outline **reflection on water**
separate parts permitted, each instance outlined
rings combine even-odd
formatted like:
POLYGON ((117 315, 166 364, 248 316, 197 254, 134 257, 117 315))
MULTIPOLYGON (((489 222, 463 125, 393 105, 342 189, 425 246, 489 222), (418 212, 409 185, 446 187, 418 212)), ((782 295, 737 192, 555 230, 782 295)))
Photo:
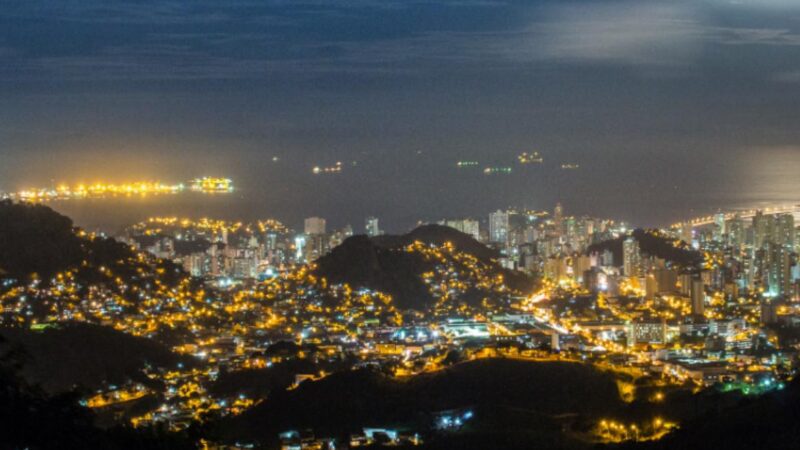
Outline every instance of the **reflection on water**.
POLYGON ((758 149, 748 154, 741 169, 742 175, 743 189, 746 196, 743 200, 763 204, 780 202, 789 203, 800 201, 800 147, 783 147, 770 149, 758 149))
POLYGON ((705 207, 711 212, 716 209, 731 210, 761 208, 779 205, 787 205, 800 204, 800 147, 781 147, 752 149, 732 159, 732 163, 716 171, 708 171, 716 174, 718 181, 713 179, 709 180, 708 195, 703 198, 703 202, 709 204, 705 207))

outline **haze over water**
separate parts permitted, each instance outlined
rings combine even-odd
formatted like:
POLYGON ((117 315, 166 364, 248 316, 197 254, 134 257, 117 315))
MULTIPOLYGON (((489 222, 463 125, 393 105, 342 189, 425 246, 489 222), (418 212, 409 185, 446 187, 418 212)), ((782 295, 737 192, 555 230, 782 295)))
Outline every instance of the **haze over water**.
POLYGON ((522 166, 511 163, 514 172, 508 175, 484 175, 481 169, 459 169, 447 160, 436 161, 424 154, 410 156, 404 167, 365 160, 356 166, 346 166, 342 173, 330 175, 313 175, 307 167, 282 162, 266 164, 261 175, 237 179, 237 191, 231 194, 205 195, 189 193, 172 196, 137 197, 63 201, 50 203, 57 210, 68 215, 84 228, 111 231, 151 216, 208 217, 235 220, 278 219, 293 228, 301 229, 303 217, 324 216, 334 228, 351 224, 357 232, 361 232, 365 216, 376 215, 389 232, 401 232, 414 226, 418 221, 469 216, 483 218, 491 211, 510 206, 550 210, 560 201, 570 214, 586 214, 626 220, 637 226, 657 226, 722 210, 800 203, 800 152, 792 147, 775 152, 745 155, 735 162, 717 163, 720 176, 709 178, 707 168, 689 159, 684 167, 660 170, 657 164, 645 164, 641 170, 625 174, 613 168, 613 161, 601 160, 583 162, 578 170, 562 170, 559 165, 548 161, 541 165, 522 166), (411 182, 396 172, 411 171, 426 182, 411 182))

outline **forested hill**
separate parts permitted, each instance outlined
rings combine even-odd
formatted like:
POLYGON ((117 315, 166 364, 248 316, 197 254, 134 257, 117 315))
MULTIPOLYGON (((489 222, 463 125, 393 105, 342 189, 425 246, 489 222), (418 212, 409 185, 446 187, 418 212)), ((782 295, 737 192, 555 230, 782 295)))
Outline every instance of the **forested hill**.
MULTIPOLYGON (((501 276, 510 289, 522 292, 530 290, 534 283, 524 274, 507 270, 499 265, 496 252, 475 240, 470 236, 452 228, 436 225, 425 225, 403 235, 371 237, 360 235, 349 238, 329 253, 316 261, 315 274, 333 283, 346 283, 355 288, 363 287, 390 294, 395 300, 398 307, 422 310, 430 305, 432 297, 429 287, 423 280, 423 274, 428 273, 442 274, 446 271, 451 270, 458 273, 461 280, 478 277, 494 278, 501 276), (426 253, 426 249, 439 249, 445 248, 434 257, 426 253)), ((465 297, 466 301, 483 298, 480 292, 470 291, 465 297)))

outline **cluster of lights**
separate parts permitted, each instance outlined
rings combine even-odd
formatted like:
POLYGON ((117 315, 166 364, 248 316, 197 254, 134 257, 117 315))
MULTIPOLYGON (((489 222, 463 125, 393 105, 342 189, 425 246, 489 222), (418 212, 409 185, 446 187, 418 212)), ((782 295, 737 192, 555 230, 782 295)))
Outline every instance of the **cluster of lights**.
POLYGON ((82 403, 89 408, 104 408, 112 405, 130 402, 141 399, 152 392, 144 386, 137 383, 130 387, 109 391, 111 392, 101 392, 89 398, 82 403))
POLYGON ((227 193, 233 191, 233 183, 231 179, 225 178, 203 177, 192 180, 191 185, 191 190, 196 192, 211 193, 227 193))
POLYGON ((435 301, 434 310, 437 315, 448 316, 454 313, 470 316, 477 311, 471 311, 467 304, 459 301, 466 292, 476 290, 484 293, 487 299, 481 304, 481 310, 490 310, 498 305, 488 299, 502 299, 512 294, 504 282, 503 276, 499 274, 491 276, 492 272, 487 265, 469 253, 458 251, 451 242, 446 242, 440 246, 415 241, 404 248, 407 253, 415 253, 423 257, 427 263, 433 264, 436 270, 427 271, 421 275, 422 280, 427 286, 430 294, 435 301))
POLYGON ((314 174, 320 174, 339 173, 342 171, 343 165, 339 160, 335 165, 331 166, 324 167, 318 166, 313 167, 312 172, 314 174))
POLYGON ((241 231, 253 236, 257 231, 261 233, 271 232, 279 234, 289 232, 288 228, 278 221, 273 219, 262 220, 250 223, 245 223, 237 221, 228 221, 203 217, 199 219, 181 218, 173 217, 150 217, 145 221, 135 224, 130 229, 136 233, 147 235, 159 235, 170 229, 177 230, 194 230, 199 232, 206 231, 213 233, 221 233, 223 232, 234 233, 241 231))
POLYGON ((467 411, 462 414, 454 415, 445 415, 441 416, 437 422, 437 428, 441 430, 447 430, 458 429, 462 427, 466 422, 473 418, 473 411, 467 411))
POLYGON ((576 170, 580 168, 579 164, 571 163, 563 163, 565 164, 561 164, 561 169, 564 170, 576 170))
POLYGON ((89 198, 123 195, 155 195, 174 194, 185 190, 182 184, 171 185, 158 182, 134 182, 136 183, 115 184, 97 183, 89 185, 80 184, 75 186, 61 185, 54 189, 29 189, 7 194, 8 197, 26 201, 34 201, 89 198))
POLYGON ((524 152, 518 155, 518 160, 520 164, 541 164, 543 161, 543 157, 537 152, 535 151, 531 153, 524 152))
MULTIPOLYGON (((20 191, 0 194, 2 198, 32 202, 93 198, 102 198, 112 196, 139 196, 176 194, 185 191, 184 183, 174 184, 152 181, 141 181, 137 182, 119 184, 103 183, 68 185, 62 184, 55 188, 47 188, 25 189, 20 191)), ((231 192, 233 188, 232 180, 224 178, 215 178, 205 177, 191 181, 191 190, 204 193, 223 192, 231 192)))
MULTIPOLYGON (((517 155, 517 162, 522 165, 535 164, 539 164, 543 163, 543 158, 539 152, 535 151, 530 153, 526 152, 517 155)), ((483 172, 488 175, 491 174, 504 174, 511 173, 512 168, 508 166, 486 166, 483 172)), ((461 160, 456 162, 456 168, 475 168, 480 166, 479 161, 469 160, 461 160)))
POLYGON ((670 422, 656 416, 651 422, 643 424, 627 424, 611 420, 602 420, 598 425, 596 432, 601 441, 617 443, 629 441, 645 441, 658 440, 668 433, 677 428, 677 424, 670 422))
MULTIPOLYGON (((420 277, 434 301, 431 310, 415 315, 426 322, 393 332, 390 345, 372 335, 376 324, 398 327, 406 320, 395 307, 392 297, 379 291, 333 283, 314 275, 314 264, 294 266, 259 283, 238 285, 219 297, 196 290, 186 279, 171 287, 149 272, 163 276, 165 269, 141 255, 128 263, 140 263, 135 276, 129 278, 124 267, 96 269, 109 286, 82 294, 78 280, 72 273, 59 274, 46 289, 33 282, 0 292, 0 305, 20 324, 29 323, 31 298, 53 300, 51 320, 79 320, 111 322, 119 330, 149 338, 160 330, 180 326, 195 334, 173 350, 196 357, 209 367, 201 370, 182 370, 172 375, 155 375, 167 381, 167 402, 159 409, 134 420, 134 424, 165 421, 189 412, 196 421, 212 411, 235 415, 254 404, 254 400, 244 397, 216 398, 205 390, 219 363, 230 369, 267 367, 282 360, 280 356, 246 355, 247 348, 265 333, 294 337, 296 341, 320 345, 336 334, 342 342, 365 342, 358 352, 362 360, 393 363, 395 376, 413 375, 445 367, 444 356, 420 356, 397 342, 420 344, 430 341, 457 345, 459 337, 488 338, 492 336, 513 338, 516 334, 491 316, 507 313, 509 307, 526 314, 524 321, 552 334, 577 336, 594 355, 580 348, 580 358, 557 339, 554 353, 535 353, 543 350, 501 350, 485 347, 468 358, 495 357, 502 352, 522 359, 590 361, 598 367, 626 373, 642 373, 630 367, 630 361, 656 363, 652 348, 620 345, 616 328, 599 331, 588 324, 597 317, 613 326, 656 317, 672 319, 691 313, 688 301, 665 295, 639 302, 616 301, 600 293, 590 315, 582 315, 580 306, 570 307, 573 299, 590 294, 574 274, 544 279, 540 290, 526 298, 506 285, 503 276, 469 253, 458 251, 452 243, 437 245, 415 241, 398 250, 422 256, 428 269, 420 277), (483 298, 479 307, 463 301, 465 294, 478 291, 483 298), (230 336, 229 350, 222 350, 220 335, 230 336), (606 353, 625 356, 623 364, 606 357, 606 353), (123 308, 137 308, 138 314, 122 314, 123 308)), ((270 220, 246 224, 205 219, 194 220, 171 217, 155 217, 134 226, 146 234, 173 228, 252 233, 284 229, 280 223, 270 220)), ((592 427, 593 438, 606 442, 658 440, 677 426, 658 417, 629 424, 606 419, 592 427)), ((739 390, 748 395, 785 388, 779 378, 755 373, 770 371, 771 362, 749 368, 752 374, 722 386, 722 391, 739 390)), ((136 399, 147 393, 139 385, 96 395, 85 402, 91 407, 103 407, 136 399)), ((679 385, 695 380, 689 373, 666 366, 656 386, 679 385)), ((741 315, 723 314, 729 305, 720 292, 714 294, 706 312, 709 320, 741 315)), ((471 411, 440 417, 437 426, 441 429, 458 429, 473 416, 471 411)), ((619 291, 627 296, 645 297, 640 280, 626 277, 619 282, 619 291)), ((635 383, 617 381, 623 401, 633 401, 636 397, 635 383)), ((718 254, 706 251, 706 266, 715 267, 723 264, 718 254)), ((658 390, 647 398, 652 404, 665 401, 665 393, 658 390)), ((756 328, 740 335, 736 340, 751 341, 756 328)), ((687 343, 677 343, 668 348, 682 352, 687 343)), ((779 314, 790 314, 792 306, 781 306, 779 314)), ((325 350, 331 357, 341 350, 329 349, 325 350)), ((672 245, 680 249, 684 244, 673 240, 672 245)), ((308 378, 314 380, 326 376, 322 373, 308 378)), ((737 308, 748 306, 740 299, 737 308)))
POLYGON ((483 172, 483 173, 487 175, 502 174, 509 174, 513 171, 511 167, 486 167, 483 172))

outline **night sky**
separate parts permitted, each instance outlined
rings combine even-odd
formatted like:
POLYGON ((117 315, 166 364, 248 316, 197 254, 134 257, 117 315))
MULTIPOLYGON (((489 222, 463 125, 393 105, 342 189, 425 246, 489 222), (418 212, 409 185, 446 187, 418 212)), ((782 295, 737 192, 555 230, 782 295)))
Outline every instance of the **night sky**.
MULTIPOLYGON (((296 227, 304 216, 326 216, 334 227, 350 222, 359 231, 366 215, 377 215, 389 231, 405 229, 417 220, 484 214, 511 205, 548 209, 561 200, 567 212, 625 219, 641 225, 658 225, 722 208, 800 201, 800 2, 795 0, 589 1, 513 1, 231 0, 221 1, 7 0, 0 2, 0 190, 82 181, 183 180, 205 174, 233 177, 240 191, 228 200, 212 200, 220 215, 279 218, 296 227), (484 176, 479 169, 455 169, 457 160, 478 160, 481 164, 513 166, 512 175, 484 176), (514 163, 517 153, 536 150, 546 159, 541 166, 522 167, 514 163), (344 162, 342 174, 313 176, 311 167, 329 165, 344 162), (580 164, 580 170, 561 171, 561 163, 580 164)), ((60 204, 56 207, 84 218, 111 213, 107 209, 60 204)), ((158 200, 158 208, 190 213, 198 206, 158 200)))

